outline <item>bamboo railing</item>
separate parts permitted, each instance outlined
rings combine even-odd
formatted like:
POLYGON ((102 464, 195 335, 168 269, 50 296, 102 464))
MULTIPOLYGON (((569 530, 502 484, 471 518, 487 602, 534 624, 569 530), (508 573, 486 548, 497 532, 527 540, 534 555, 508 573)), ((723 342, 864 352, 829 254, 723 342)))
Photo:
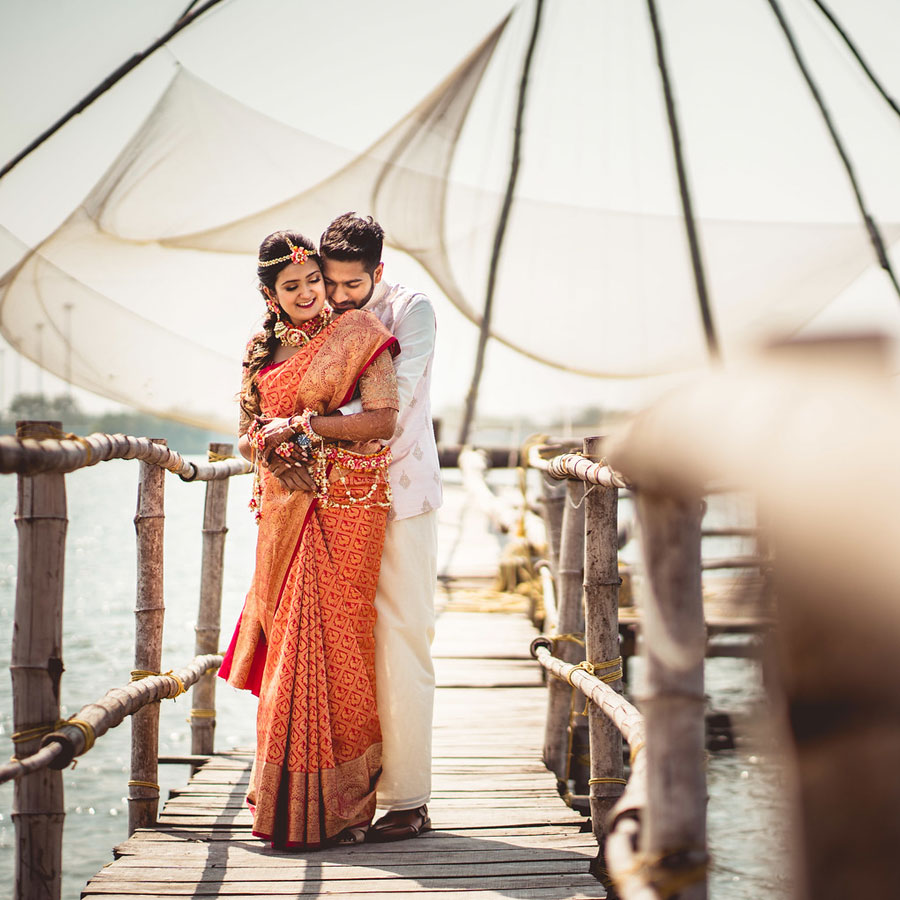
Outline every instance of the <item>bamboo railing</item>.
POLYGON ((132 716, 131 776, 129 782, 129 831, 155 823, 159 804, 158 763, 159 699, 174 698, 194 686, 192 717, 192 754, 212 754, 215 723, 215 672, 223 658, 217 654, 228 477, 250 471, 246 461, 231 458, 231 444, 210 444, 210 463, 191 462, 159 441, 123 435, 94 434, 84 437, 63 433, 60 422, 19 422, 16 437, 0 436, 0 474, 18 473, 17 525, 19 550, 11 664, 15 756, 0 768, 0 783, 15 779, 12 815, 16 833, 15 900, 43 897, 55 900, 60 897, 64 808, 61 770, 92 748, 97 738, 132 716), (136 528, 138 561, 134 671, 131 684, 113 689, 66 720, 60 719, 59 686, 63 670, 62 631, 64 554, 67 519, 64 474, 111 459, 140 459, 136 528), (176 472, 182 480, 208 482, 203 527, 202 583, 195 658, 178 670, 160 673, 164 607, 163 576, 164 470, 176 472))
POLYGON ((562 795, 577 808, 579 792, 587 795, 593 831, 600 851, 591 869, 612 896, 662 898, 674 885, 683 900, 706 898, 705 802, 703 671, 706 643, 701 594, 700 503, 637 493, 637 513, 642 533, 649 588, 643 614, 647 667, 646 686, 639 711, 622 697, 623 660, 619 647, 618 610, 619 585, 617 500, 619 490, 632 485, 601 458, 601 438, 585 438, 582 454, 562 453, 547 460, 540 446, 531 447, 527 462, 550 477, 567 481, 558 556, 552 550, 556 525, 551 512, 547 525, 558 590, 556 634, 535 640, 532 655, 555 677, 549 682, 545 763, 566 786, 562 795), (583 717, 573 715, 577 690, 590 700, 588 721, 589 743, 582 748, 583 717), (692 648, 687 669, 682 658, 653 650, 660 643, 692 648), (624 779, 622 737, 631 745, 630 779, 624 779))
MULTIPOLYGON (((840 338, 775 347, 764 358, 700 379, 640 413, 602 446, 613 465, 602 465, 595 441, 586 442, 583 454, 528 451, 529 463, 550 476, 597 485, 585 501, 585 576, 586 656, 577 665, 566 659, 551 635, 536 641, 531 650, 544 669, 585 696, 631 745, 631 773, 616 805, 605 808, 616 776, 606 734, 591 733, 591 821, 601 851, 594 872, 610 885, 611 895, 633 900, 706 897, 703 665, 707 649, 701 593, 702 564, 699 545, 704 534, 760 537, 761 555, 720 560, 718 566, 764 567, 778 594, 772 723, 790 763, 786 768, 794 820, 795 897, 828 900, 849 896, 900 896, 900 772, 895 761, 900 742, 900 563, 899 398, 881 339, 840 338), (614 493, 627 485, 633 494, 641 533, 645 579, 641 615, 645 677, 637 710, 619 696, 620 682, 607 675, 612 650, 595 650, 594 629, 610 640, 617 629, 594 596, 616 588, 604 563, 615 550, 614 493), (701 529, 702 497, 726 484, 752 495, 765 529, 701 529), (768 546, 775 549, 774 564, 765 559, 768 546)), ((548 542, 558 590, 562 565, 553 554, 557 524, 547 515, 548 542)), ((560 531, 583 527, 567 503, 560 531)), ((558 623, 565 621, 565 591, 559 590, 558 623)))

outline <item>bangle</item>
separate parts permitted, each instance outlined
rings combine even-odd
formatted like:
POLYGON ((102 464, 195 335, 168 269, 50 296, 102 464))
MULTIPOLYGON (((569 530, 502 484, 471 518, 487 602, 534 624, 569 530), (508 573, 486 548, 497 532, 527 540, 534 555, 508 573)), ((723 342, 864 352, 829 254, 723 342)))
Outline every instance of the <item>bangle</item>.
MULTIPOLYGON (((307 407, 297 416, 299 427, 298 431, 300 431, 311 441, 320 442, 324 439, 314 431, 311 426, 311 418, 318 414, 312 409, 307 407)), ((291 421, 295 418, 292 415, 291 421)))

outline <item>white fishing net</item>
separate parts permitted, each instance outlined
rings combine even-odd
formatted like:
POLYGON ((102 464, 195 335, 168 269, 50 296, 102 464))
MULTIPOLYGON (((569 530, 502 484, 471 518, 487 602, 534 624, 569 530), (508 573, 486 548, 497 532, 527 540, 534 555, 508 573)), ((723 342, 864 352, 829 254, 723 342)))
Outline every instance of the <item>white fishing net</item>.
MULTIPOLYGON (((502 4, 453 70, 429 92, 406 72, 409 110, 364 149, 342 139, 339 125, 318 134, 268 115, 246 102, 249 95, 265 96, 280 52, 290 71, 292 43, 302 35, 286 17, 284 40, 271 47, 275 0, 267 0, 257 18, 235 0, 172 49, 183 62, 80 205, 46 239, 20 244, 3 206, 2 259, 10 268, 0 281, 0 332, 17 350, 75 384, 142 409, 209 427, 233 428, 236 361, 259 313, 252 256, 262 237, 277 228, 294 227, 316 238, 332 216, 351 209, 372 213, 384 225, 389 245, 419 261, 448 299, 473 322, 479 324, 494 233, 507 177, 518 80, 533 18, 532 3, 518 4, 507 22, 502 4), (201 42, 215 43, 225 27, 239 27, 248 46, 270 46, 261 79, 254 90, 250 67, 240 87, 209 63, 202 78, 188 68, 201 42)), ((546 5, 530 87, 522 165, 498 274, 491 334, 499 341, 555 369, 606 378, 682 370, 705 363, 706 351, 684 234, 652 42, 643 5, 623 0, 571 0, 546 5)), ((872 251, 840 163, 766 3, 661 2, 714 317, 725 359, 762 340, 794 333, 873 265, 872 251)), ((867 197, 889 245, 900 240, 899 121, 861 76, 846 50, 800 0, 785 3, 847 142, 867 197)), ((900 89, 900 59, 883 36, 888 24, 900 25, 900 11, 885 8, 881 29, 848 4, 834 4, 886 83, 900 89)), ((291 81, 299 102, 328 104, 328 83, 346 67, 331 66, 322 86, 291 81)), ((374 41, 370 77, 399 64, 374 41)), ((333 16, 318 3, 316 13, 326 31, 333 16)), ((458 373, 460 399, 469 373, 458 373)), ((352 127, 355 107, 344 110, 352 127)))

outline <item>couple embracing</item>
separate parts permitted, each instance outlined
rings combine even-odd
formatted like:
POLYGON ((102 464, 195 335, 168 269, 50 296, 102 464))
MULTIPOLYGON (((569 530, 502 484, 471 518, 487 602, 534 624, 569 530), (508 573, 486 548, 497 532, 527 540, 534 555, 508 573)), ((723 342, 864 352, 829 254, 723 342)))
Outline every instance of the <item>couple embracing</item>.
POLYGON ((371 219, 348 213, 332 221, 318 246, 296 231, 270 234, 260 245, 257 274, 267 310, 262 331, 249 342, 243 368, 239 449, 257 468, 252 504, 259 527, 254 577, 219 675, 235 686, 259 696, 256 755, 247 799, 254 816, 253 833, 280 848, 305 848, 412 837, 430 827, 427 808, 431 784, 431 735, 434 677, 429 647, 433 636, 437 537, 436 509, 441 503, 441 478, 431 418, 429 393, 435 334, 434 312, 428 297, 383 280, 383 230, 371 219), (376 808, 386 811, 373 825, 376 808))

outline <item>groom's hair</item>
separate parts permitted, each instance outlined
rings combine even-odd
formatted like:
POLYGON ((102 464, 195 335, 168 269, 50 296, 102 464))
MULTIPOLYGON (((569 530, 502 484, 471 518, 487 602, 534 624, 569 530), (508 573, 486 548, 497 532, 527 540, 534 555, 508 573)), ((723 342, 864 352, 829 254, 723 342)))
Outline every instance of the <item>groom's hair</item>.
POLYGON ((360 261, 371 274, 381 261, 384 233, 382 227, 370 216, 362 217, 353 212, 348 212, 334 219, 321 236, 320 247, 320 254, 337 261, 360 261))

